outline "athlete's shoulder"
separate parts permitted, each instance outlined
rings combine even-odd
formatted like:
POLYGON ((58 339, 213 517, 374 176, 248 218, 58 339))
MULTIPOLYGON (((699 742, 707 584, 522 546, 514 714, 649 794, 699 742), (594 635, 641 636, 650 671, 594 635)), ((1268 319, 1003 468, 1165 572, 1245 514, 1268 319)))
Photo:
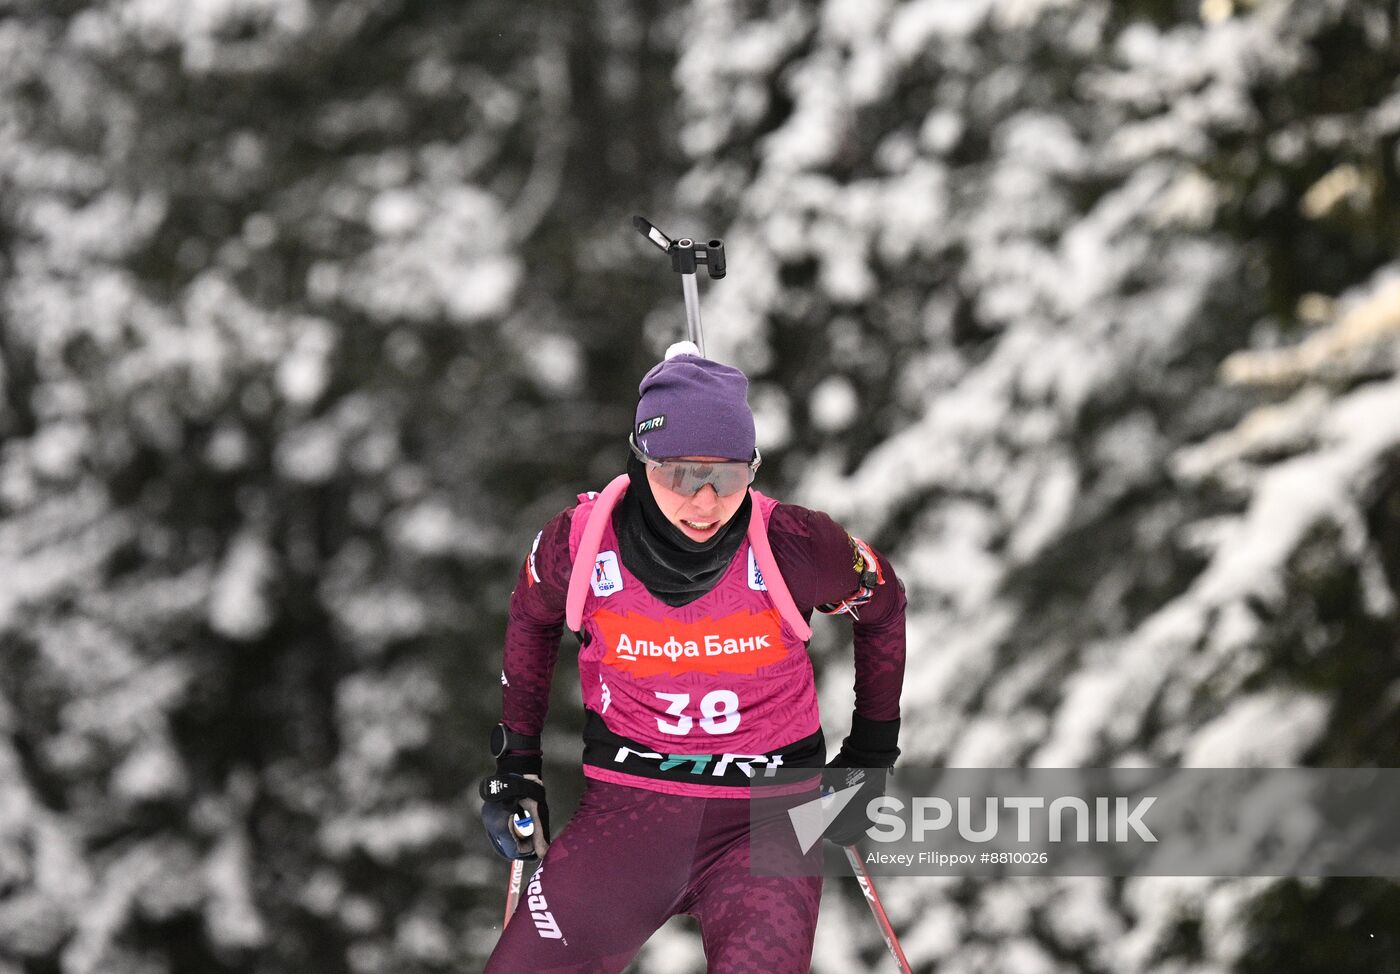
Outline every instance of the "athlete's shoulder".
POLYGON ((878 565, 881 572, 892 576, 892 568, 868 544, 851 534, 826 512, 793 504, 778 503, 769 518, 769 536, 774 556, 799 608, 825 606, 847 600, 860 592, 865 571, 878 565))
POLYGON ((830 557, 826 551, 832 547, 832 538, 838 538, 844 544, 845 532, 824 512, 791 503, 779 502, 772 507, 767 519, 767 536, 777 567, 800 611, 808 611, 818 604, 819 576, 824 574, 818 566, 830 557))
POLYGON ((768 531, 770 538, 814 539, 844 538, 846 534, 844 528, 825 512, 795 504, 780 501, 773 507, 768 520, 768 531))
POLYGON ((570 566, 569 541, 574 515, 579 505, 571 505, 552 517, 534 537, 526 558, 525 569, 527 586, 543 585, 549 589, 567 589, 570 566))

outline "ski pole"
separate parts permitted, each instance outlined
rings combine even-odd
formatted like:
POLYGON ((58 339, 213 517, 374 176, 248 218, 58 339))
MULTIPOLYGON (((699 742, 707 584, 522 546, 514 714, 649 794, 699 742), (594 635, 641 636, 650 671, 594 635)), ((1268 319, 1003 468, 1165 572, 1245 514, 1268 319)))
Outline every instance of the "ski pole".
POLYGON ((507 893, 505 913, 503 923, 503 929, 508 925, 518 903, 523 881, 523 870, 524 864, 522 860, 512 860, 507 893))
POLYGON ((869 906, 880 928, 887 946, 898 964, 902 974, 912 974, 912 968, 904 953, 876 891, 873 882, 860 857, 858 849, 855 845, 848 845, 843 848, 869 906))
MULTIPOLYGON (((503 928, 508 925, 518 903, 523 883, 524 860, 516 859, 511 861, 511 868, 507 891, 505 914, 503 922, 503 928)), ((521 840, 531 840, 534 830, 533 818, 521 808, 511 820, 511 832, 514 837, 521 840)))
POLYGON ((682 287, 686 306, 688 337, 705 356, 705 351, 696 278, 698 264, 705 264, 711 278, 717 280, 725 277, 727 270, 723 241, 715 238, 701 245, 689 237, 672 240, 642 216, 633 216, 633 224, 635 228, 671 257, 672 269, 682 275, 682 287))

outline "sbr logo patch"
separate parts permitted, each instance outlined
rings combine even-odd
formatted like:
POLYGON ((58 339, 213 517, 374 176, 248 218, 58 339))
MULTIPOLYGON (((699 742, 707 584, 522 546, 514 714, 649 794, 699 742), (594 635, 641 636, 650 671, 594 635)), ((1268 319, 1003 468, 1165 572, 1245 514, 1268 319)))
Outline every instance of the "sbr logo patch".
POLYGON ((607 597, 623 589, 623 580, 616 551, 605 551, 598 554, 590 582, 593 593, 600 597, 607 597))
POLYGON ((754 551, 750 546, 748 554, 748 586, 751 590, 760 591, 767 591, 762 572, 757 563, 754 551))

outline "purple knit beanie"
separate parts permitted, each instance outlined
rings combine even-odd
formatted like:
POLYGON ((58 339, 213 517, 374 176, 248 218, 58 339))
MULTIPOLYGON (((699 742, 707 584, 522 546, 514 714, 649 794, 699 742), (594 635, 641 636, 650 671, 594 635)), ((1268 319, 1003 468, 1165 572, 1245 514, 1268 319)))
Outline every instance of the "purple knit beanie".
POLYGON ((685 341, 669 348, 666 359, 650 370, 640 383, 634 430, 638 444, 647 455, 659 459, 689 456, 717 456, 745 462, 753 458, 755 446, 754 418, 747 402, 748 379, 741 371, 694 354, 694 346, 685 341))

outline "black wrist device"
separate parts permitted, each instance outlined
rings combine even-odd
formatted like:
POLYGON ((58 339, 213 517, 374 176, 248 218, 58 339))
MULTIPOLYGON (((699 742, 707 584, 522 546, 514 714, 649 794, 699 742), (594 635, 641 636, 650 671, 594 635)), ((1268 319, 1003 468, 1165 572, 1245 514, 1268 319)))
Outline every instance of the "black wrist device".
POLYGON ((509 751, 522 750, 539 750, 541 745, 539 736, 520 734, 510 730, 502 723, 498 723, 491 732, 489 746, 493 757, 499 759, 509 751))

